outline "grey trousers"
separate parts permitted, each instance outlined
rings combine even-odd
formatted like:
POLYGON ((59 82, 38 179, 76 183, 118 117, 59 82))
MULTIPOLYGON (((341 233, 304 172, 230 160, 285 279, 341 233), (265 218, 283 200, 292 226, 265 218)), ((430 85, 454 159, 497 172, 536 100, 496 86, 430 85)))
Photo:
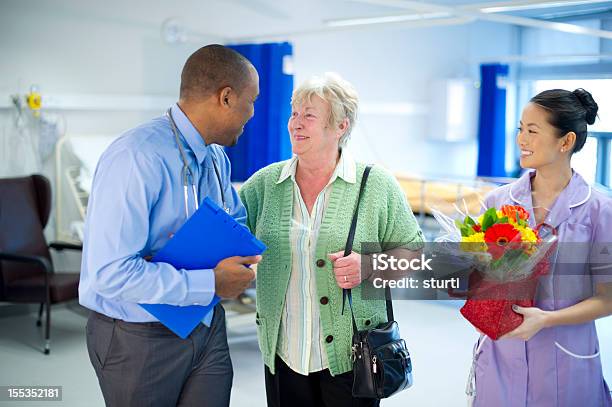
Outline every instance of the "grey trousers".
POLYGON ((156 407, 185 406, 228 407, 229 403, 233 372, 227 341, 224 308, 217 304, 211 327, 200 324, 188 338, 183 340, 159 323, 131 323, 113 319, 95 312, 91 313, 87 323, 87 346, 90 359, 96 373, 107 407, 134 407, 147 406, 156 407))

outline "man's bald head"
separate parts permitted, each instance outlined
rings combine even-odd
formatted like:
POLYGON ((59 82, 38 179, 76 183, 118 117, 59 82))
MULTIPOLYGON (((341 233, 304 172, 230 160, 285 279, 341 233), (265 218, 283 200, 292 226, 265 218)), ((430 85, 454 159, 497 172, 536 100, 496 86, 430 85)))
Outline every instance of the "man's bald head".
POLYGON ((201 48, 192 54, 187 60, 183 68, 181 76, 180 97, 181 101, 194 101, 206 98, 223 88, 230 87, 240 94, 252 79, 254 68, 248 59, 232 49, 216 44, 212 44, 201 48))

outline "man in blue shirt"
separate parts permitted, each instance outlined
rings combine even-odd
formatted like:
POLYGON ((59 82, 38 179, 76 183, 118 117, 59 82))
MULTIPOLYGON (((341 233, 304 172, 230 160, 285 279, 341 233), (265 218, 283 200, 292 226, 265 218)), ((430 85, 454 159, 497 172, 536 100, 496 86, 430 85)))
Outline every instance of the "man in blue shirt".
MULTIPOLYGON (((258 74, 250 62, 235 51, 220 45, 209 45, 198 50, 188 58, 182 72, 179 102, 171 107, 166 115, 127 131, 104 152, 96 169, 86 219, 79 298, 81 304, 92 311, 87 326, 87 342, 89 355, 108 406, 156 406, 185 405, 228 406, 233 374, 227 343, 224 310, 218 304, 186 340, 180 339, 137 304, 142 303, 180 305, 209 304, 215 294, 223 298, 235 298, 247 288, 256 275, 247 265, 259 263, 261 256, 233 257, 223 260, 213 269, 193 270, 177 269, 167 263, 155 263, 146 260, 163 246, 195 210, 198 205, 207 195, 243 224, 247 213, 230 182, 230 164, 222 146, 234 146, 254 111, 254 104, 259 92, 258 74), (184 163, 182 154, 188 167, 187 188, 184 183, 184 163)), ((202 230, 202 234, 214 234, 215 230, 202 230)))

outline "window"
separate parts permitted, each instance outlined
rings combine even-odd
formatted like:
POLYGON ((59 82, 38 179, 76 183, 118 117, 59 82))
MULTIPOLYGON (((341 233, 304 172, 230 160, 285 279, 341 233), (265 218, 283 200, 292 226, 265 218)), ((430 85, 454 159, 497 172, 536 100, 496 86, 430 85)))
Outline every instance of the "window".
POLYGON ((598 140, 592 137, 588 137, 583 149, 572 157, 572 168, 581 175, 588 183, 592 184, 596 182, 597 156, 597 148, 598 140))

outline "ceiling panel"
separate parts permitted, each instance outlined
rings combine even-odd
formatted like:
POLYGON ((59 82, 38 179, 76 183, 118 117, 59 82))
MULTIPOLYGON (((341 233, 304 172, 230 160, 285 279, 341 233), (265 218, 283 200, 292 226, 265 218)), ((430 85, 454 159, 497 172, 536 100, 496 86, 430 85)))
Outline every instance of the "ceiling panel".
MULTIPOLYGON (((384 16, 411 13, 406 8, 375 4, 352 0, 187 0, 107 0, 100 2, 73 0, 3 0, 3 8, 8 4, 18 5, 38 10, 42 13, 62 18, 72 18, 101 23, 118 24, 132 24, 139 27, 147 27, 153 30, 160 30, 163 22, 170 18, 176 18, 192 36, 205 35, 214 35, 220 38, 237 38, 284 33, 310 32, 327 28, 325 22, 329 20, 384 16)), ((508 14, 533 18, 544 18, 554 16, 580 15, 591 12, 604 12, 612 9, 612 1, 604 2, 596 2, 588 4, 554 7, 533 8, 528 10, 509 11, 508 14)), ((456 7, 461 6, 482 6, 499 5, 500 1, 466 0, 459 1, 449 0, 436 0, 433 4, 456 7)), ((522 4, 535 0, 520 0, 511 2, 507 1, 501 4, 511 5, 522 4)), ((385 1, 392 4, 392 0, 385 1)))

